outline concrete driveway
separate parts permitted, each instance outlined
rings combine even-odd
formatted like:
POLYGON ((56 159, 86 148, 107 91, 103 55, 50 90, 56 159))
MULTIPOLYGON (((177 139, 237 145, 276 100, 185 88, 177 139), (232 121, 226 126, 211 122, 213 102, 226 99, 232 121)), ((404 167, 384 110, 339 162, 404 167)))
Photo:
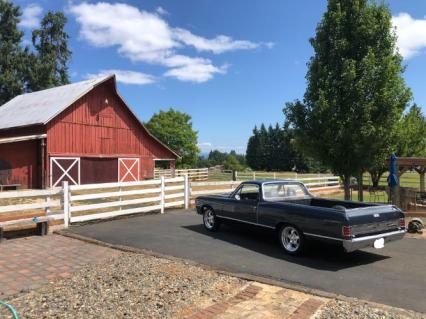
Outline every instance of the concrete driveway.
POLYGON ((235 224, 224 224, 216 234, 206 231, 203 227, 201 217, 191 210, 175 210, 162 215, 151 215, 73 227, 69 231, 82 235, 113 244, 125 245, 188 259, 228 271, 251 274, 286 282, 300 284, 306 287, 368 300, 426 313, 426 276, 426 240, 408 238, 391 244, 380 250, 368 249, 347 254, 331 246, 314 243, 304 257, 295 257, 286 255, 279 246, 274 232, 235 224))

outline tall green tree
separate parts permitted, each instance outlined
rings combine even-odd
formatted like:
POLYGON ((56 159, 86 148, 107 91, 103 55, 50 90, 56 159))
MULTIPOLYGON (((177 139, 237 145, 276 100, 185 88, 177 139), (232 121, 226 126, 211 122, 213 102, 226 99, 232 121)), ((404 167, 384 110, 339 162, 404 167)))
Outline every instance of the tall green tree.
POLYGON ((328 166, 343 179, 346 199, 350 197, 349 189, 351 176, 357 176, 370 167, 375 165, 390 153, 391 142, 394 137, 396 124, 411 98, 411 92, 406 86, 402 76, 404 69, 401 56, 396 47, 396 35, 392 26, 390 9, 385 5, 365 0, 329 0, 327 10, 317 28, 315 37, 310 40, 315 55, 309 60, 306 78, 308 83, 303 102, 299 101, 286 104, 285 113, 295 130, 297 144, 308 155, 328 166))
POLYGON ((219 165, 223 165, 223 163, 226 159, 228 155, 226 152, 222 152, 218 150, 212 150, 209 152, 208 159, 209 161, 211 166, 219 165))
POLYGON ((253 131, 253 135, 249 139, 246 154, 246 162, 253 170, 282 171, 290 171, 294 169, 298 171, 308 171, 309 169, 305 158, 293 145, 294 136, 292 128, 286 124, 281 128, 278 123, 274 127, 270 125, 267 130, 264 124, 261 125, 261 129, 259 131, 256 126, 253 131))
POLYGON ((23 33, 18 28, 18 24, 20 20, 21 13, 19 7, 14 5, 10 1, 0 0, 0 106, 16 96, 23 93, 25 89, 25 77, 27 73, 26 67, 28 54, 27 49, 22 47, 21 44, 23 33))
POLYGON ((68 47, 68 42, 69 36, 64 30, 67 20, 66 16, 61 12, 48 12, 41 21, 40 28, 32 31, 32 42, 37 54, 32 56, 33 62, 33 66, 32 75, 30 79, 30 87, 32 91, 36 91, 56 86, 69 84, 68 67, 68 63, 72 54, 68 47))
POLYGON ((182 157, 177 162, 177 167, 188 168, 195 166, 198 156, 199 150, 197 146, 197 132, 193 129, 190 115, 170 108, 168 111, 161 111, 153 115, 146 125, 149 131, 161 141, 178 153, 182 157))
MULTIPOLYGON (((400 120, 396 125, 396 133, 393 141, 392 142, 392 153, 395 153, 399 157, 422 157, 426 156, 426 118, 422 112, 421 108, 415 104, 409 108, 408 112, 404 114, 400 120)), ((387 153, 388 156, 384 156, 381 161, 378 161, 376 165, 368 169, 370 174, 373 187, 378 187, 381 176, 389 169, 384 163, 389 156, 387 153)))
POLYGON ((229 154, 223 163, 225 169, 230 170, 240 171, 243 170, 244 167, 243 166, 235 155, 231 154, 229 154))
POLYGON ((395 152, 398 156, 411 157, 417 157, 426 156, 426 118, 422 111, 420 107, 414 104, 409 110, 402 118, 400 122, 397 125, 397 142, 395 148, 395 152))
POLYGON ((256 126, 253 130, 253 135, 249 138, 246 150, 246 161, 248 166, 254 170, 258 170, 261 169, 260 159, 261 157, 261 149, 259 131, 256 126))

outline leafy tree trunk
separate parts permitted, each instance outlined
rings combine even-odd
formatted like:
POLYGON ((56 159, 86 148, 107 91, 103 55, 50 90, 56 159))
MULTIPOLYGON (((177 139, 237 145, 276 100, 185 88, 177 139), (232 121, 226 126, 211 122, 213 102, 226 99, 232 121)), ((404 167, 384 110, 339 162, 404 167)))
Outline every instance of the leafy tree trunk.
POLYGON ((350 200, 350 175, 345 175, 343 176, 344 192, 344 199, 346 200, 350 200))
POLYGON ((358 176, 358 199, 361 203, 363 200, 363 172, 361 172, 358 176))
POLYGON ((384 172, 386 172, 387 168, 386 167, 383 167, 379 168, 371 169, 368 171, 371 177, 372 183, 373 188, 377 188, 379 185, 380 179, 384 172))
POLYGON ((373 188, 377 188, 379 184, 379 182, 381 175, 380 176, 379 172, 375 171, 371 171, 369 172, 371 177, 372 183, 373 188))

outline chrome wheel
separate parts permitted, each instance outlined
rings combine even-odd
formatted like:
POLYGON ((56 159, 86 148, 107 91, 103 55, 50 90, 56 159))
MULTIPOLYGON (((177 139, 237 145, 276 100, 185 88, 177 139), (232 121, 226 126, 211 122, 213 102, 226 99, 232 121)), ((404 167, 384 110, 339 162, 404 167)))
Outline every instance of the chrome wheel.
POLYGON ((291 253, 297 252, 299 250, 301 243, 301 235, 300 235, 298 230, 292 226, 285 226, 281 233, 281 242, 284 249, 291 253))
POLYGON ((210 230, 214 229, 215 225, 215 216, 214 212, 210 209, 206 209, 203 216, 203 219, 205 227, 210 230))

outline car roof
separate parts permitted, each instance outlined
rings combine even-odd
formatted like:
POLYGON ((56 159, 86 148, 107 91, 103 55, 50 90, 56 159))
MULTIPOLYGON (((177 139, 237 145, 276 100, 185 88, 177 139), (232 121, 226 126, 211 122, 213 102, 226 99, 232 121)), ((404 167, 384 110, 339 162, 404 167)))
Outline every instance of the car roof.
POLYGON ((265 179, 261 180, 256 180, 244 181, 243 184, 247 183, 252 184, 256 184, 261 185, 265 183, 282 182, 287 182, 285 183, 292 182, 301 184, 300 183, 300 182, 296 180, 290 179, 265 179))

